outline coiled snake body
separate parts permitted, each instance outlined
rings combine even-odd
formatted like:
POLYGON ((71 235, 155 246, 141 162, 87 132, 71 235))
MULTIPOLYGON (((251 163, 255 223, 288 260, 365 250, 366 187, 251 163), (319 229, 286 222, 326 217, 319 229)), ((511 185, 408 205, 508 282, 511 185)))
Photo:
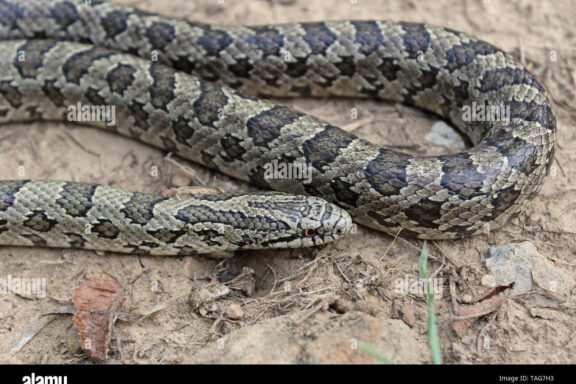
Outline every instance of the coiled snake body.
MULTIPOLYGON (((539 190, 554 153, 556 123, 546 93, 529 72, 507 54, 489 44, 454 30, 421 24, 373 21, 337 21, 251 27, 206 25, 165 18, 107 2, 15 0, 0 0, 0 117, 0 122, 40 120, 66 120, 67 106, 75 103, 116 106, 116 124, 111 127, 94 121, 93 126, 114 130, 240 179, 268 188, 295 194, 318 196, 349 211, 355 222, 392 234, 429 239, 449 239, 478 234, 499 227, 517 214, 539 190), (309 115, 252 97, 256 95, 368 97, 407 103, 443 116, 468 136, 474 147, 464 152, 435 157, 413 156, 375 145, 309 115), (297 179, 273 179, 265 177, 266 164, 273 162, 310 164, 312 171, 310 184, 297 179), (469 121, 463 113, 463 106, 509 107, 509 120, 469 121)), ((164 221, 161 198, 83 184, 12 181, 0 183, 0 244, 73 246, 130 252, 183 253, 196 245, 201 250, 305 245, 327 241, 351 230, 348 214, 329 204, 310 210, 301 197, 267 193, 253 199, 240 195, 227 202, 227 198, 205 197, 209 201, 189 203, 190 218, 181 213, 182 205, 174 204, 164 221), (284 227, 297 230, 268 240, 261 235, 280 225, 266 213, 253 210, 270 208, 281 213, 284 227), (110 199, 116 215, 108 219, 97 208, 104 198, 110 199), (119 235, 125 226, 140 229, 139 235, 119 235), (192 236, 190 246, 185 246, 184 233, 192 236), (114 246, 104 237, 117 235, 114 246), (87 224, 92 229, 88 235, 80 229, 87 224), (324 224, 338 232, 329 232, 324 224)))

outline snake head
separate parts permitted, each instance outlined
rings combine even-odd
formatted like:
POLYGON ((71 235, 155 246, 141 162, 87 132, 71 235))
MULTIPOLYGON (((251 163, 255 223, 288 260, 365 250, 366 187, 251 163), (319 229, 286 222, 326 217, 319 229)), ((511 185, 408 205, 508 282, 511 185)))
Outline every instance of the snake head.
POLYGON ((355 226, 348 212, 320 198, 270 192, 268 193, 251 194, 240 197, 246 201, 237 201, 236 207, 244 213, 246 221, 254 224, 243 225, 244 229, 233 229, 227 233, 228 241, 239 249, 292 248, 305 247, 324 244, 334 241, 350 233, 355 226))
POLYGON ((355 226, 349 213, 341 208, 324 200, 319 198, 307 197, 307 203, 301 207, 301 215, 298 221, 298 226, 301 236, 296 247, 304 247, 328 243, 336 240, 352 232, 355 226))

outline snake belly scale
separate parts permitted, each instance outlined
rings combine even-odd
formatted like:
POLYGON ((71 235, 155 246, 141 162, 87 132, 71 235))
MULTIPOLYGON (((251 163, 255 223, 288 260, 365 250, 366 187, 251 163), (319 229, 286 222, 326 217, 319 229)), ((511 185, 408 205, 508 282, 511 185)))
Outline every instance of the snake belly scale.
MULTIPOLYGON (((517 215, 539 190, 552 162, 556 137, 556 121, 544 88, 514 58, 489 44, 461 32, 423 24, 377 21, 338 21, 259 26, 216 26, 171 19, 108 2, 69 0, 0 0, 0 122, 66 119, 66 106, 77 103, 116 106, 116 125, 92 124, 126 135, 253 184, 291 194, 317 196, 348 211, 356 222, 391 234, 428 239, 451 239, 484 233, 487 227, 495 230, 517 215), (306 96, 367 97, 410 104, 442 116, 467 135, 474 146, 464 152, 434 157, 409 155, 368 142, 312 116, 257 98, 265 95, 287 97, 306 96), (296 179, 269 179, 264 176, 265 165, 273 161, 312 165, 311 183, 296 179), (469 121, 462 115, 463 106, 502 106, 509 109, 508 120, 469 121)), ((224 249, 311 245, 331 240, 350 231, 351 224, 346 212, 321 200, 273 193, 253 198, 241 195, 190 202, 189 207, 203 207, 197 215, 206 214, 205 221, 179 222, 183 227, 165 229, 178 247, 167 246, 164 236, 150 236, 161 228, 155 220, 165 202, 148 195, 83 184, 0 181, 0 244, 75 246, 129 252, 134 249, 158 254, 183 252, 183 228, 192 233, 191 243, 209 253, 212 240, 224 249), (97 235, 90 239, 76 227, 63 234, 69 215, 60 203, 66 190, 78 191, 75 202, 86 208, 97 205, 99 196, 125 196, 114 201, 120 212, 113 220, 98 216, 91 220, 108 220, 109 227, 101 230, 107 234, 131 225, 142 229, 144 239, 128 244, 127 236, 119 235, 115 245, 97 235), (278 224, 264 225, 269 214, 257 209, 273 209, 296 223, 278 239, 260 237, 278 224), (214 223, 212 209, 222 213, 235 208, 235 215, 222 214, 214 223), (135 221, 129 212, 147 212, 135 221), (314 212, 314 218, 301 216, 303 211, 314 212), (38 193, 31 202, 25 200, 33 191, 38 193), (314 209, 305 204, 325 204, 314 209)), ((182 206, 176 203, 165 211, 182 220, 182 206)))

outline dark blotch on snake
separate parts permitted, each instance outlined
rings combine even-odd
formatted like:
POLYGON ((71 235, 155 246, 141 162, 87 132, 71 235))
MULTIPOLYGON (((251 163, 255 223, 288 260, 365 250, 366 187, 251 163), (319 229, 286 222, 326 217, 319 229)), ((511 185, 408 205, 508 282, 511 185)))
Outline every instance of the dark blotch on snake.
POLYGON ((15 4, 8 2, 2 1, 0 0, 0 24, 7 26, 11 30, 15 28, 23 16, 24 14, 23 9, 15 4))
POLYGON ((13 206, 16 196, 15 196, 20 190, 23 187, 30 181, 24 180, 22 181, 3 181, 0 185, 0 212, 5 211, 9 208, 13 206))
POLYGON ((302 23, 301 25, 302 29, 306 32, 303 38, 306 42, 310 48, 313 54, 324 54, 329 47, 333 44, 336 39, 336 37, 323 22, 312 22, 310 23, 302 23))
POLYGON ((193 112, 201 124, 212 127, 215 127, 215 122, 219 121, 223 112, 221 108, 226 105, 228 98, 223 92, 221 87, 211 83, 200 81, 200 87, 201 93, 200 95, 193 104, 193 112))
POLYGON ((330 181, 330 185, 337 199, 342 202, 351 206, 355 206, 357 202, 360 195, 351 188, 354 186, 341 178, 336 178, 330 181))
POLYGON ((401 69, 397 62, 396 58, 383 58, 381 64, 379 64, 377 68, 382 75, 389 81, 394 81, 398 79, 398 73, 401 69))
POLYGON ((318 133, 312 138, 306 141, 302 146, 302 151, 307 161, 313 165, 316 169, 320 170, 325 166, 330 165, 341 153, 342 149, 347 148, 350 143, 357 139, 355 136, 344 131, 337 127, 326 125, 324 130, 318 133))
POLYGON ((32 242, 33 245, 39 247, 43 247, 47 246, 47 241, 41 237, 35 234, 28 234, 24 233, 20 235, 32 242))
POLYGON ((250 44, 257 46, 262 52, 264 57, 271 56, 269 55, 275 56, 280 54, 280 50, 284 43, 284 39, 282 35, 275 29, 270 27, 260 27, 256 26, 254 27, 250 27, 254 34, 246 38, 246 41, 250 44))
POLYGON ((438 224, 434 222, 442 216, 442 202, 430 201, 429 199, 424 201, 420 201, 416 204, 410 206, 404 210, 404 213, 409 220, 412 220, 419 224, 420 226, 428 228, 437 228, 438 224))
POLYGON ((383 37, 380 28, 375 21, 351 21, 351 23, 355 28, 356 32, 355 37, 356 42, 361 45, 360 46, 359 52, 367 56, 371 55, 378 51, 378 48, 383 45, 383 37))
POLYGON ((484 42, 472 40, 472 41, 466 43, 462 42, 459 44, 446 51, 445 55, 447 62, 447 69, 452 72, 463 67, 474 63, 477 55, 488 55, 502 52, 484 42))
POLYGON ((174 40, 174 34, 175 32, 174 27, 166 23, 158 22, 159 23, 154 23, 146 29, 146 33, 145 34, 148 38, 153 50, 164 51, 168 45, 170 45, 174 40))
MULTIPOLYGON (((146 130, 150 127, 149 119, 149 113, 144 109, 146 105, 135 101, 129 105, 128 108, 132 117, 134 118, 136 127, 146 130)), ((134 136, 138 135, 131 135, 134 136)))
POLYGON ((126 90, 132 85, 135 79, 135 74, 137 73, 137 69, 130 65, 119 64, 108 72, 106 76, 106 80, 111 91, 120 95, 123 95, 126 90))
POLYGON ((203 29, 204 33, 202 36, 197 39, 197 43, 205 50, 208 55, 213 56, 219 56, 221 51, 225 50, 232 42, 232 38, 225 32, 221 30, 213 29, 209 26, 203 25, 199 25, 198 27, 203 29))
POLYGON ((443 174, 441 180, 441 186, 452 192, 453 194, 468 198, 474 196, 483 185, 484 180, 486 176, 478 172, 476 166, 473 162, 470 154, 461 152, 461 153, 440 156, 439 159, 443 164, 442 169, 443 174))
POLYGON ((430 45, 430 36, 427 30, 425 25, 412 23, 401 23, 401 26, 405 33, 402 35, 404 46, 409 58, 413 59, 417 59, 420 55, 427 51, 430 45))
POLYGON ((60 197, 55 201, 59 206, 65 210, 67 214, 73 217, 85 217, 87 213, 92 207, 92 199, 96 189, 95 185, 80 183, 67 183, 59 193, 60 197))
MULTIPOLYGON (((492 205, 494 208, 492 216, 496 217, 506 210, 516 202, 521 195, 521 189, 516 189, 514 185, 512 185, 503 189, 493 196, 492 195, 490 200, 492 205)), ((491 217, 487 217, 484 221, 489 221, 491 217)), ((511 217, 517 216, 517 212, 516 214, 511 217)))
POLYGON ((101 24, 107 34, 108 38, 113 39, 118 35, 125 31, 126 31, 130 14, 124 11, 112 11, 106 15, 106 17, 101 18, 101 24))
POLYGON ((247 128, 248 136, 252 138, 255 144, 259 146, 268 146, 269 143, 279 137, 282 127, 291 124, 305 114, 293 110, 287 107, 277 105, 249 119, 246 124, 247 128))
POLYGON ((68 58, 62 67, 62 69, 67 81, 80 85, 80 80, 89 70, 94 62, 100 59, 110 57, 115 54, 110 51, 102 48, 94 47, 89 49, 81 50, 68 58))
POLYGON ((58 44, 56 41, 44 40, 28 40, 19 48, 18 53, 15 57, 14 62, 14 67, 16 67, 23 78, 33 78, 37 77, 43 65, 44 55, 58 44))
POLYGON ((185 118, 180 116, 178 119, 172 121, 171 126, 172 126, 172 130, 177 140, 181 143, 187 143, 193 136, 195 131, 192 127, 192 122, 185 118))
POLYGON ((249 59, 245 58, 241 58, 243 59, 236 59, 235 63, 228 66, 228 70, 237 77, 242 78, 249 78, 250 76, 250 72, 253 68, 254 67, 250 64, 249 59))
POLYGON ((409 160, 412 156, 382 148, 378 156, 369 163, 365 171, 365 177, 372 187, 384 196, 393 196, 397 195, 399 190, 407 185, 406 178, 406 169, 410 163, 409 160))
POLYGON ((534 102, 521 102, 516 100, 507 101, 506 107, 510 106, 510 120, 515 119, 520 119, 529 122, 536 122, 544 129, 553 130, 556 125, 556 118, 548 105, 541 105, 534 102))
POLYGON ((153 83, 149 89, 151 97, 151 104, 156 108, 168 112, 168 106, 175 97, 174 93, 175 85, 175 73, 174 69, 167 67, 156 62, 153 62, 150 67, 149 73, 153 79, 153 83))
POLYGON ((170 230, 163 228, 156 230, 149 230, 146 232, 160 241, 169 244, 174 244, 179 238, 187 233, 187 230, 184 229, 180 230, 170 230))
POLYGON ((219 241, 219 237, 222 237, 222 234, 215 230, 211 229, 205 229, 207 230, 202 230, 196 231, 201 241, 205 243, 206 245, 211 246, 219 246, 223 245, 223 241, 219 241))
POLYGON ((246 154, 246 149, 241 146, 240 144, 243 140, 229 133, 219 141, 224 151, 222 158, 226 161, 230 162, 236 160, 241 160, 245 152, 246 154))
POLYGON ((74 5, 70 3, 61 3, 59 4, 55 4, 53 8, 51 8, 51 14, 55 21, 57 22, 61 29, 67 29, 71 25, 78 20, 78 16, 77 11, 74 5))
POLYGON ((100 237, 108 239, 116 239, 120 233, 120 229, 117 228, 110 220, 106 219, 100 219, 96 221, 96 223, 91 225, 91 233, 97 234, 100 237))
POLYGON ((536 162, 536 156, 538 149, 536 146, 518 137, 513 137, 512 132, 508 135, 499 137, 498 142, 489 140, 488 139, 487 144, 491 145, 504 156, 506 156, 508 162, 508 166, 522 172, 526 175, 530 174, 539 166, 536 162))
POLYGON ((90 103, 92 105, 105 105, 106 103, 106 99, 100 95, 98 90, 91 87, 89 87, 85 94, 87 99, 90 103))
POLYGON ((502 87, 514 85, 527 85, 539 91, 543 91, 542 87, 538 84, 529 72, 520 70, 517 68, 499 68, 486 71, 480 80, 480 85, 479 90, 483 92, 499 91, 502 87))
POLYGON ((293 78, 298 78, 304 76, 307 72, 309 68, 306 62, 306 58, 298 57, 286 63, 286 69, 285 73, 289 76, 293 78))
POLYGON ((22 222, 23 226, 31 229, 38 232, 47 232, 51 230, 58 224, 57 220, 49 218, 43 211, 39 210, 35 210, 30 214, 26 215, 26 220, 22 222))
POLYGON ((432 67, 430 70, 421 70, 421 75, 417 78, 412 80, 410 85, 405 86, 409 90, 404 97, 405 103, 410 104, 415 104, 414 96, 419 94, 419 92, 432 88, 436 85, 438 76, 438 70, 432 67))
POLYGON ((22 106, 22 95, 20 91, 11 85, 10 79, 5 81, 0 81, 0 93, 7 102, 14 108, 18 108, 22 106))
POLYGON ((68 239, 68 244, 69 244, 71 248, 80 249, 84 248, 84 247, 86 243, 86 239, 85 239, 81 236, 79 234, 67 232, 63 232, 63 233, 68 239))
POLYGON ((61 91, 61 89, 55 85, 56 80, 46 80, 42 87, 43 92, 47 95, 48 99, 57 107, 62 107, 66 106, 64 102, 65 98, 61 91))
POLYGON ((132 223, 143 225, 147 224, 154 216, 154 209, 155 205, 169 198, 158 198, 158 196, 139 192, 134 192, 129 201, 124 203, 124 207, 120 210, 128 220, 132 223))
POLYGON ((338 76, 349 76, 347 77, 353 76, 356 72, 356 66, 355 61, 356 61, 353 57, 349 56, 340 56, 340 61, 339 61, 333 64, 339 69, 340 73, 338 76))

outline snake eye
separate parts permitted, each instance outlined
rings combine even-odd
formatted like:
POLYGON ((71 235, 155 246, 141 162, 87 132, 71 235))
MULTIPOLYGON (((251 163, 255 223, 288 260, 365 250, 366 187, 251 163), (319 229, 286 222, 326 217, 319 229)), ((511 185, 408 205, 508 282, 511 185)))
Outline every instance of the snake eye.
POLYGON ((303 234, 305 237, 312 238, 318 235, 318 232, 316 230, 307 228, 309 229, 304 229, 303 234))

